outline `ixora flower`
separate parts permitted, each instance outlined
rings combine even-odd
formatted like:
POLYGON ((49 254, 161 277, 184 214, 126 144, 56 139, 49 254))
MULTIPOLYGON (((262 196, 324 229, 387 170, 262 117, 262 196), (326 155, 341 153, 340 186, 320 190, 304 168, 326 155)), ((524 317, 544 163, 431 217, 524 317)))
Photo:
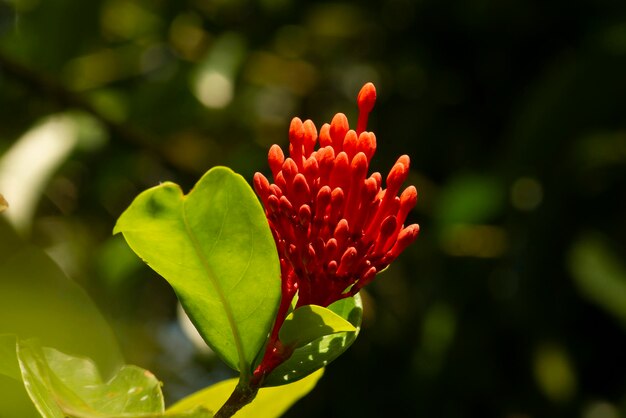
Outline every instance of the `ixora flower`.
POLYGON ((417 236, 420 227, 416 224, 404 226, 407 215, 416 204, 417 194, 415 187, 409 186, 398 196, 399 191, 409 172, 409 158, 406 154, 399 158, 387 176, 384 189, 381 174, 376 172, 368 176, 368 167, 376 149, 376 138, 374 133, 366 131, 367 120, 376 100, 376 91, 373 83, 367 83, 358 94, 359 115, 356 130, 351 130, 345 114, 337 113, 329 124, 324 124, 318 133, 313 121, 293 118, 289 131, 289 157, 285 158, 283 150, 276 144, 270 148, 268 160, 274 181, 272 185, 261 172, 254 175, 254 187, 262 201, 277 247, 281 264, 283 297, 279 313, 288 307, 297 291, 298 306, 311 305, 327 306, 344 297, 352 296, 374 279, 375 275, 390 264, 417 236))

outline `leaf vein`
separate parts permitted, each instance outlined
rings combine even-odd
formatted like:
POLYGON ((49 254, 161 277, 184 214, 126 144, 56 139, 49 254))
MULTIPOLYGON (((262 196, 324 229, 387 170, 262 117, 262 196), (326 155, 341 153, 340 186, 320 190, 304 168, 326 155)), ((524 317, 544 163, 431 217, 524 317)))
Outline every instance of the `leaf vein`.
MULTIPOLYGON (((239 359, 239 367, 242 374, 249 374, 248 367, 244 354, 243 346, 233 311, 221 285, 214 275, 205 255, 195 234, 191 228, 188 222, 185 201, 182 206, 182 211, 183 219, 186 231, 200 260, 209 280, 213 285, 224 308, 228 322, 230 326, 239 359)), ((221 237, 226 220, 227 215, 230 208, 230 197, 227 193, 227 204, 220 225, 220 229, 211 249, 214 249, 221 237)))

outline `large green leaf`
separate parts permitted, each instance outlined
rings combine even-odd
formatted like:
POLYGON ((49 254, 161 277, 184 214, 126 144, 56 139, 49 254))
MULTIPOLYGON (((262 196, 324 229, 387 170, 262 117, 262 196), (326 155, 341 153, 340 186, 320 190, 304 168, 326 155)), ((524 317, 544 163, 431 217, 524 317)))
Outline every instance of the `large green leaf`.
MULTIPOLYGON (((93 302, 81 287, 67 277, 57 265, 40 249, 23 242, 0 216, 0 334, 16 334, 20 339, 33 338, 39 339, 42 345, 55 347, 65 352, 70 352, 93 358, 106 374, 111 373, 121 365, 123 361, 115 336, 107 323, 93 302)), ((0 395, 0 409, 6 400, 0 395)))
MULTIPOLYGON (((89 359, 71 356, 51 348, 41 348, 35 340, 19 341, 17 348, 17 356, 25 388, 40 414, 45 418, 62 418, 68 416, 79 418, 159 417, 164 415, 164 404, 161 389, 161 384, 152 373, 138 367, 128 365, 124 366, 107 382, 103 381, 94 363, 89 359)), ((177 416, 204 418, 212 416, 205 410, 197 409, 190 413, 178 414, 177 416)))
POLYGON ((288 384, 296 381, 325 366, 342 354, 356 339, 360 330, 362 314, 362 305, 361 298, 359 294, 353 297, 345 298, 330 305, 328 309, 350 322, 355 327, 355 332, 342 332, 326 335, 302 347, 296 349, 289 359, 274 370, 266 379, 264 383, 265 386, 275 386, 288 384))
MULTIPOLYGON (((278 418, 293 404, 312 390, 323 374, 323 368, 297 382, 279 387, 261 388, 256 397, 252 402, 236 413, 235 418, 278 418)), ((178 413, 200 407, 205 408, 215 413, 226 401, 238 383, 238 379, 234 378, 221 382, 197 392, 183 399, 168 409, 167 413, 178 413)))
POLYGON ((356 332, 356 328, 348 321, 329 309, 315 305, 306 305, 296 309, 288 315, 280 329, 279 336, 281 342, 286 345, 298 348, 314 341, 319 338, 324 336, 341 332, 356 332))
POLYGON ((207 172, 186 196, 176 184, 167 182, 141 193, 119 219, 114 231, 122 233, 133 250, 172 285, 190 318, 207 343, 228 365, 249 376, 255 358, 264 345, 275 317, 280 297, 280 268, 276 248, 263 211, 251 188, 242 177, 223 167, 216 167, 207 172))

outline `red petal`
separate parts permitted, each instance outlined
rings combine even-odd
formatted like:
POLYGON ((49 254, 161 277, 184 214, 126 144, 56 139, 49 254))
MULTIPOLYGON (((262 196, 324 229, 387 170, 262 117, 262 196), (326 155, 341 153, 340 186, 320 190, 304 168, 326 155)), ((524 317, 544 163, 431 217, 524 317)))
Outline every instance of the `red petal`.
POLYGON ((353 247, 349 247, 343 254, 340 261, 338 270, 336 274, 342 276, 348 274, 351 268, 354 264, 357 258, 357 250, 353 247))
POLYGON ((302 226, 306 227, 310 224, 311 218, 311 210, 309 206, 305 204, 303 204, 299 209, 298 213, 298 217, 302 226))
POLYGON ((319 171, 320 183, 324 184, 328 183, 328 179, 330 178, 330 174, 334 166, 335 154, 334 149, 330 146, 325 146, 327 147, 321 148, 317 151, 316 156, 319 166, 319 171))
POLYGON ((364 152, 367 157, 369 163, 372 158, 376 150, 376 138, 373 132, 362 132, 359 136, 357 146, 357 151, 364 152))
POLYGON ((271 184, 270 186, 270 190, 271 194, 272 194, 279 198, 284 194, 282 190, 279 186, 275 184, 271 184))
POLYGON ((306 179, 304 175, 299 172, 295 177, 293 182, 292 189, 292 197, 296 206, 299 206, 305 203, 309 204, 311 199, 310 194, 310 189, 306 179))
POLYGON ((391 194, 394 196, 397 194, 402 184, 406 179, 409 173, 409 157, 403 154, 397 161, 392 168, 388 176, 386 181, 387 189, 391 190, 391 194))
POLYGON ((283 173, 281 169, 281 172, 280 170, 275 178, 275 183, 277 187, 281 190, 283 194, 287 192, 287 183, 283 173))
POLYGON ((320 148, 328 146, 332 146, 332 139, 330 133, 330 125, 326 123, 326 124, 322 125, 319 135, 320 148))
POLYGON ((419 225, 413 224, 400 231, 396 242, 392 248, 385 256, 383 260, 387 264, 389 263, 399 256, 402 251, 415 240, 419 232, 419 225))
POLYGON ((310 156, 304 163, 302 171, 306 178, 308 182, 312 183, 318 177, 319 171, 319 167, 318 162, 314 156, 310 156))
POLYGON ((266 207, 267 204, 267 199, 270 194, 270 187, 269 182, 265 176, 258 172, 254 174, 253 181, 254 188, 257 194, 260 196, 261 200, 266 207))
POLYGON ((315 208, 315 221, 323 221, 324 216, 328 206, 331 201, 331 191, 330 187, 326 185, 321 188, 318 192, 316 197, 315 208))
POLYGON ((348 159, 352 159, 356 155, 357 151, 357 146, 358 140, 356 132, 350 129, 346 134, 344 139, 343 146, 343 151, 347 153, 348 159))
POLYGON ((337 261, 333 260, 328 263, 327 268, 329 274, 332 275, 336 274, 338 266, 338 265, 337 261))
POLYGON ((279 206, 282 213, 287 216, 291 216, 293 212, 293 206, 289 200, 286 196, 282 196, 279 200, 279 206))
POLYGON ((400 197, 400 204, 397 214, 398 224, 396 228, 396 232, 398 232, 404 223, 409 212, 413 209, 416 204, 417 200, 417 191, 415 187, 411 185, 406 188, 402 193, 400 197))
POLYGON ((340 218, 343 206, 344 201, 344 191, 340 188, 334 188, 331 194, 330 212, 327 223, 330 228, 334 227, 340 218))
POLYGON ((371 83, 366 83, 362 88, 359 93, 357 97, 357 102, 359 109, 359 115, 357 127, 357 133, 361 134, 360 133, 366 130, 369 113, 371 112, 374 106, 376 99, 376 91, 375 86, 371 83))
POLYGON ((343 149, 343 144, 344 138, 349 129, 349 125, 346 116, 342 113, 337 113, 333 118, 331 122, 330 129, 330 134, 332 141, 332 145, 336 153, 340 153, 343 149))
POLYGON ((343 214, 351 220, 357 216, 357 211, 359 206, 361 195, 361 190, 364 185, 364 180, 368 167, 367 158, 364 153, 359 152, 354 158, 351 163, 350 170, 350 184, 346 201, 346 206, 343 214))
POLYGON ((346 153, 342 151, 337 156, 334 162, 334 165, 330 177, 329 183, 332 188, 338 187, 347 188, 349 185, 349 176, 350 172, 349 161, 348 157, 346 153))
POLYGON ((349 225, 347 219, 341 219, 338 223, 333 233, 334 238, 337 240, 338 245, 340 248, 344 245, 348 238, 350 234, 349 225))
POLYGON ((304 157, 307 158, 310 156, 314 149, 315 145, 317 141, 317 130, 314 123, 310 120, 306 120, 303 125, 304 133, 303 139, 304 157))
POLYGON ((302 163, 303 153, 302 145, 303 145, 304 130, 302 121, 296 117, 292 119, 290 126, 289 133, 290 148, 289 149, 291 157, 297 165, 297 166, 301 167, 302 163))
POLYGON ((282 168, 282 173, 284 177, 288 190, 290 190, 292 184, 295 177, 298 173, 298 169, 296 164, 291 158, 287 158, 284 162, 282 168))
POLYGON ((335 238, 331 238, 326 242, 324 250, 325 256, 325 260, 329 261, 335 258, 338 247, 337 241, 335 238))
POLYGON ((382 255, 386 248, 386 243, 392 238, 394 233, 396 229, 397 220, 395 216, 389 216, 385 218, 380 227, 380 231, 377 238, 375 242, 375 246, 372 254, 378 254, 382 255))
POLYGON ((273 175, 275 180, 278 173, 282 168, 283 163, 285 158, 284 159, 284 154, 282 150, 278 145, 275 144, 271 146, 268 155, 268 162, 273 175))
POLYGON ((370 267, 366 272, 363 276, 363 277, 358 280, 351 290, 351 294, 355 294, 362 288, 371 282, 375 278, 377 271, 376 267, 370 267))

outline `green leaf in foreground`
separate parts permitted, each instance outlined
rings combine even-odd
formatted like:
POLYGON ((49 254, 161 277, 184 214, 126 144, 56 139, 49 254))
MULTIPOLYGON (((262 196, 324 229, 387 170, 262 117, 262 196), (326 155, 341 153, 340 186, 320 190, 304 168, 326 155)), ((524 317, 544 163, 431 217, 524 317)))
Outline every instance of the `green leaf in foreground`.
MULTIPOLYGON (((56 263, 40 249, 21 240, 7 223, 0 216, 0 334, 10 334, 22 339, 35 338, 39 340, 42 346, 51 346, 65 352, 69 352, 94 359, 106 374, 111 373, 123 363, 122 355, 112 330, 87 293, 75 282, 66 276, 56 263)), ((7 399, 0 395, 0 410, 7 399)))
POLYGON ((328 309, 354 325, 355 331, 351 332, 340 332, 323 336, 295 350, 291 357, 269 374, 264 383, 265 386, 276 386, 288 384, 296 381, 325 366, 342 354, 357 338, 360 328, 362 316, 362 305, 361 298, 359 294, 353 297, 345 298, 330 305, 328 309))
POLYGON ((306 305, 298 308, 288 315, 280 330, 279 335, 280 341, 287 346, 292 346, 298 348, 316 340, 321 337, 341 332, 356 332, 356 328, 349 322, 331 310, 317 305, 306 305))
POLYGON ((94 363, 88 359, 71 356, 50 348, 41 348, 33 340, 19 342, 17 354, 25 387, 36 407, 44 417, 70 416, 80 417, 137 416, 151 414, 162 414, 164 407, 160 383, 150 372, 135 366, 124 366, 107 383, 103 381, 94 363))
MULTIPOLYGON (((247 405, 236 414, 235 418, 275 418, 279 417, 298 400, 308 394, 314 387, 323 374, 323 368, 299 381, 291 384, 278 387, 261 388, 253 402, 247 405)), ((238 382, 237 378, 221 382, 197 392, 183 399, 168 409, 167 413, 178 413, 195 408, 202 407, 215 412, 224 404, 233 391, 238 382)))
POLYGON ((230 366, 242 372, 244 376, 250 375, 255 357, 264 345, 275 317, 280 297, 280 268, 276 248, 262 208, 253 191, 242 177, 223 167, 216 167, 206 173, 189 194, 184 195, 178 185, 168 182, 141 193, 118 220, 114 233, 122 232, 130 247, 157 272, 171 284, 190 318, 210 347, 230 366))

